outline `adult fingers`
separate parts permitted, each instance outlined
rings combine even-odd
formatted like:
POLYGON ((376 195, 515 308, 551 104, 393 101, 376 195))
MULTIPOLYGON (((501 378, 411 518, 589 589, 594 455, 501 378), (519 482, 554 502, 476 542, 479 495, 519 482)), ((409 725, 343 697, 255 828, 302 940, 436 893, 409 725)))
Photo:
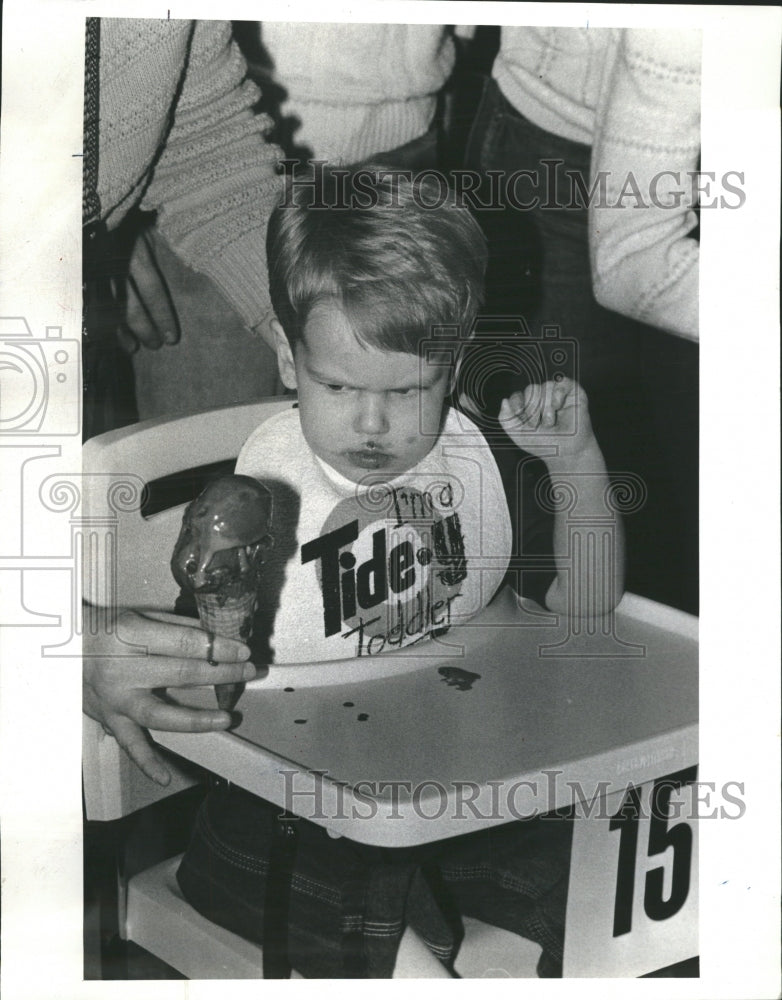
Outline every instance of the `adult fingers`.
POLYGON ((182 624, 182 619, 151 611, 142 613, 127 610, 118 617, 117 631, 120 638, 131 644, 145 646, 148 653, 184 659, 211 659, 219 662, 232 663, 246 661, 251 651, 244 643, 218 635, 210 646, 210 634, 198 627, 182 624))
POLYGON ((202 733, 223 730, 231 726, 232 720, 230 713, 219 709, 202 709, 178 705, 163 701, 149 692, 139 692, 134 698, 132 704, 132 720, 147 729, 174 732, 189 732, 202 733))
POLYGON ((128 756, 143 772, 149 778, 162 786, 167 786, 170 782, 171 776, 161 757, 154 750, 146 733, 132 720, 124 716, 113 716, 110 722, 110 728, 119 745, 128 756))
POLYGON ((158 327, 143 298, 133 276, 129 275, 127 279, 125 314, 125 326, 129 334, 134 337, 138 345, 154 350, 158 349, 164 342, 163 333, 158 327))
POLYGON ((129 355, 135 354, 139 347, 139 341, 131 329, 123 322, 117 327, 117 337, 122 350, 129 355))
POLYGON ((202 659, 181 659, 165 656, 149 656, 134 663, 130 661, 133 674, 129 685, 136 689, 154 689, 164 687, 188 687, 227 683, 237 683, 255 679, 259 672, 251 662, 227 663, 219 662, 214 665, 202 659))
POLYGON ((157 262, 154 248, 147 234, 143 232, 136 241, 131 259, 128 283, 126 316, 128 325, 144 346, 155 349, 164 344, 175 344, 180 338, 180 327, 175 306, 165 278, 157 262))

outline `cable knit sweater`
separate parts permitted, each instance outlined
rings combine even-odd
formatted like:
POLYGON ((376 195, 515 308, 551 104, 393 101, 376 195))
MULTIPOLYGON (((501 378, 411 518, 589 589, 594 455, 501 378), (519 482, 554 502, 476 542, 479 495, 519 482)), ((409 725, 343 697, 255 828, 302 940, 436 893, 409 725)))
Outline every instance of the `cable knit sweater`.
POLYGON ((506 98, 530 121, 549 132, 592 146, 590 187, 604 171, 607 178, 605 204, 590 207, 589 239, 594 295, 603 306, 693 340, 698 340, 698 242, 689 235, 698 224, 690 172, 697 171, 700 146, 700 90, 701 32, 691 30, 539 28, 504 27, 493 75, 506 98), (646 206, 640 208, 633 189, 625 187, 631 172, 646 206), (671 174, 653 180, 667 170, 671 174))
POLYGON ((443 25, 263 22, 260 27, 262 43, 274 62, 274 80, 283 86, 288 95, 281 108, 283 115, 296 117, 302 121, 294 136, 296 142, 312 149, 314 156, 335 163, 353 163, 395 148, 426 133, 436 111, 436 96, 449 77, 456 59, 453 38, 443 25))
POLYGON ((158 212, 157 226, 183 262, 211 277, 250 327, 257 325, 270 310, 266 277, 265 238, 268 216, 281 190, 274 166, 280 151, 264 141, 263 131, 271 125, 268 119, 252 114, 260 92, 245 76, 246 63, 232 40, 229 22, 104 18, 101 22, 100 53, 100 126, 98 190, 102 215, 110 229, 117 225, 133 205, 158 212))

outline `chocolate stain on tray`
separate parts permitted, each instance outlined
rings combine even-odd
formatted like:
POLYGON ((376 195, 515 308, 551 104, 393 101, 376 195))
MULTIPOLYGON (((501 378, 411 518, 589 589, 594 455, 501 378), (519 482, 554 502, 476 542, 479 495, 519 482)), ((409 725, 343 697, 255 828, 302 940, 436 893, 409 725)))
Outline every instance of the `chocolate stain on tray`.
POLYGON ((369 719, 369 715, 366 713, 360 713, 357 717, 358 721, 366 721, 369 719))
POLYGON ((471 690, 473 684, 476 680, 480 679, 481 675, 456 667, 445 666, 438 669, 438 672, 445 683, 456 688, 461 691, 471 690))

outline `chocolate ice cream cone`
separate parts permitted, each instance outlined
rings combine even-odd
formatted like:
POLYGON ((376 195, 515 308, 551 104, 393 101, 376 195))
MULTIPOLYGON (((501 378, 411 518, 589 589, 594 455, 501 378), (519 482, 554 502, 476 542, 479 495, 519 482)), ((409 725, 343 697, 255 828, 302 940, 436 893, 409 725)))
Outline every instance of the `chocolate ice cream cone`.
MULTIPOLYGON (((171 560, 171 570, 179 586, 195 597, 202 626, 208 633, 247 642, 251 637, 259 587, 261 567, 266 553, 274 543, 271 533, 272 495, 269 489, 258 481, 244 475, 228 475, 211 482, 185 510, 180 531, 171 560)), ((229 712, 234 708, 244 688, 244 683, 215 685, 218 705, 229 712)))

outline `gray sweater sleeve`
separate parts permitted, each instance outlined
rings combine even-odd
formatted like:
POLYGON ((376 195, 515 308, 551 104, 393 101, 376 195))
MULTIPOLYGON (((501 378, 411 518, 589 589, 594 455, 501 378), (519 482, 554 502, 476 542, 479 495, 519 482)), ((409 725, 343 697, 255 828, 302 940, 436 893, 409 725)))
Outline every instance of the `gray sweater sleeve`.
POLYGON ((698 167, 700 147, 701 32, 693 30, 628 29, 622 32, 615 61, 596 112, 591 182, 601 194, 591 208, 589 237, 594 291, 598 301, 607 308, 690 339, 698 340, 698 299, 699 243, 691 235, 696 226, 697 185, 691 183, 698 167))
POLYGON ((246 64, 231 35, 229 22, 197 21, 194 28, 171 127, 142 205, 158 211, 158 227, 167 241, 185 263, 211 277, 250 327, 259 323, 271 308, 268 296, 265 245, 268 218, 282 188, 275 167, 280 151, 263 137, 271 121, 252 112, 260 91, 246 77, 246 64))

